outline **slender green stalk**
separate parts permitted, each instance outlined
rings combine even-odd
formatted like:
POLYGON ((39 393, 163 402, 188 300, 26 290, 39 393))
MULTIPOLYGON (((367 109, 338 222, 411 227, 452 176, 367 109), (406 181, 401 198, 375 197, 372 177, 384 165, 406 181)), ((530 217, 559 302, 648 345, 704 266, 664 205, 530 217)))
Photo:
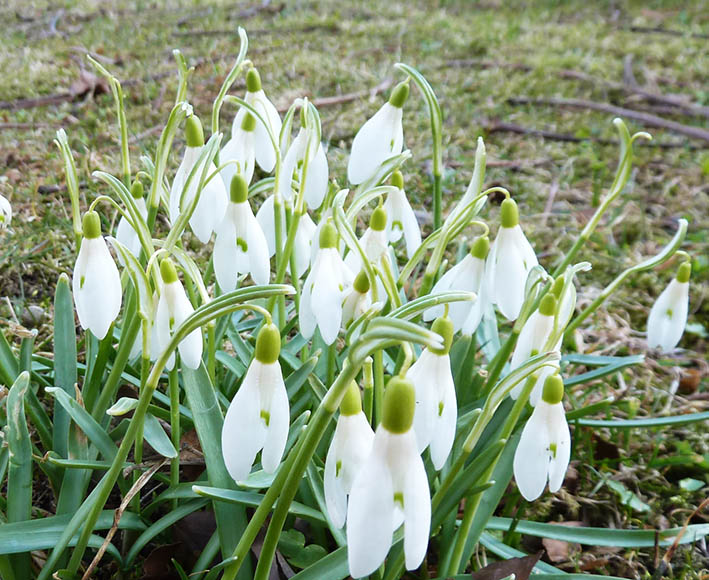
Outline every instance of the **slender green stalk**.
POLYGON ((373 354, 374 368, 374 414, 375 420, 373 425, 374 429, 378 426, 382 419, 384 394, 384 376, 383 351, 378 351, 373 354))
POLYGON ((214 320, 207 325, 207 345, 208 349, 207 368, 210 379, 214 385, 216 383, 216 348, 217 350, 215 331, 215 327, 214 320))
MULTIPOLYGON (((171 440, 173 445, 178 452, 176 457, 171 460, 170 467, 170 486, 176 488, 179 483, 180 455, 179 453, 180 445, 180 432, 179 387, 178 368, 176 363, 169 375, 170 416, 171 436, 171 440)), ((173 509, 177 509, 177 497, 171 501, 173 509)))
POLYGON ((373 362, 372 357, 367 357, 363 365, 363 386, 364 394, 363 398, 364 402, 363 406, 365 415, 369 423, 372 424, 373 420, 373 415, 372 413, 373 409, 374 387, 373 362))
POLYGON ((434 173, 433 178, 433 226, 435 230, 442 226, 442 201, 441 178, 441 174, 434 173))

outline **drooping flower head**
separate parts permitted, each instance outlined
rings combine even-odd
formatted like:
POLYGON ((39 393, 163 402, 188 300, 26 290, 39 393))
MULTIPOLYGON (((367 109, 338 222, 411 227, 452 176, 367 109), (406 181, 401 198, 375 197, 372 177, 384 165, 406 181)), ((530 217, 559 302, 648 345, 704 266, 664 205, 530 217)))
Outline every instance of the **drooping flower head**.
POLYGON ((679 342, 685 329, 688 315, 689 289, 689 281, 691 273, 691 262, 685 262, 680 265, 676 275, 654 303, 649 314, 647 325, 648 337, 647 341, 650 348, 658 348, 665 352, 673 350, 679 342))
MULTIPOLYGON (((178 277, 174 264, 170 258, 165 258, 160 265, 160 269, 162 284, 162 290, 157 304, 153 340, 157 355, 165 350, 179 326, 195 311, 192 306, 178 277)), ((203 347, 201 330, 197 327, 179 342, 178 349, 183 364, 190 369, 196 369, 200 366, 203 347)), ((174 352, 169 357, 166 367, 170 371, 174 366, 174 352)))
POLYGON ((99 339, 103 339, 120 311, 122 299, 122 291, 119 272, 102 236, 99 214, 93 210, 83 215, 83 236, 72 276, 72 290, 79 321, 83 329, 89 329, 99 339))
POLYGON ((360 390, 357 384, 353 381, 348 388, 340 407, 340 413, 332 440, 326 456, 324 478, 324 493, 328 514, 334 526, 340 528, 344 525, 347 512, 347 497, 351 491, 354 479, 371 449, 374 433, 362 409, 360 390))
POLYGON ((421 233, 419 228, 418 221, 405 193, 403 176, 399 170, 392 173, 391 183, 396 189, 389 193, 383 205, 387 215, 387 223, 386 227, 388 242, 395 243, 400 240, 403 234, 405 242, 407 258, 411 258, 421 244, 421 233))
POLYGON ((319 208, 327 194, 329 169, 324 149, 317 136, 316 127, 301 127, 296 137, 291 144, 284 158, 280 177, 279 186, 281 195, 284 200, 291 200, 293 196, 292 179, 297 179, 300 189, 308 207, 312 209, 319 208))
MULTIPOLYGON (((186 147, 184 156, 173 181, 169 197, 170 220, 174 225, 180 215, 195 197, 203 168, 202 164, 198 167, 187 191, 183 191, 189 176, 199 159, 204 143, 204 136, 201 122, 195 114, 187 118, 185 127, 186 147)), ((196 206, 189 220, 189 224, 197 238, 203 243, 208 242, 216 226, 223 218, 228 198, 225 186, 222 180, 218 178, 211 178, 204 186, 196 206)), ((216 171, 214 164, 210 163, 208 175, 216 171)))
POLYGON ((343 302, 346 293, 355 277, 343 261, 337 248, 337 232, 333 224, 328 222, 321 229, 319 242, 320 246, 316 259, 303 285, 299 313, 299 319, 301 334, 307 339, 311 338, 317 325, 319 329, 323 339, 328 346, 334 342, 341 327, 343 302))
POLYGON ((424 348, 419 358, 408 371, 407 376, 413 383, 416 391, 416 410, 414 420, 414 428, 420 454, 430 445, 431 458, 435 469, 440 470, 449 456, 455 436, 457 416, 457 402, 449 355, 454 332, 453 324, 450 318, 442 317, 435 320, 431 330, 443 337, 444 346, 440 349, 424 348))
MULTIPOLYGON (((376 264, 386 253, 388 246, 386 231, 387 216, 386 212, 382 206, 378 206, 372 213, 369 226, 360 239, 359 243, 370 262, 376 264)), ((362 268, 362 263, 360 254, 356 251, 350 251, 345 258, 345 264, 349 267, 351 271, 356 272, 362 268)))
POLYGON ((548 480, 550 492, 554 493, 560 489, 569 463, 570 455, 570 434, 562 402, 564 391, 563 382, 559 374, 546 378, 541 398, 524 428, 514 457, 513 466, 516 483, 523 497, 530 502, 536 499, 542 494, 548 480))
POLYGON ((365 271, 361 270, 354 280, 343 301, 343 311, 342 322, 344 329, 352 322, 364 314, 370 307, 372 303, 370 288, 370 281, 365 271))
POLYGON ((372 176, 386 159, 401 153, 403 145, 402 109, 408 97, 409 91, 408 81, 403 81, 394 88, 389 99, 360 129, 353 140, 348 167, 348 180, 355 185, 362 183, 372 176))
POLYGON ((12 208, 10 203, 4 196, 0 195, 0 230, 4 229, 8 227, 11 221, 12 217, 12 208))
POLYGON ((250 273, 256 284, 267 284, 269 279, 270 266, 267 242, 260 225, 254 216, 248 201, 248 182, 238 173, 232 177, 230 189, 230 198, 223 221, 217 226, 213 257, 215 274, 220 287, 224 291, 230 291, 236 288, 238 274, 250 273))
MULTIPOLYGON (((475 239, 468 254, 457 264, 442 276, 430 291, 432 295, 448 291, 466 291, 476 293, 476 300, 456 302, 449 304, 449 315, 454 325, 455 332, 462 330, 464 334, 471 335, 477 328, 483 315, 489 296, 486 286, 485 273, 485 261, 489 252, 490 245, 488 235, 482 235, 475 239)), ((441 305, 427 309, 424 313, 424 320, 428 321, 443 315, 445 306, 441 305)))
POLYGON ((519 214, 516 202, 509 197, 501 203, 501 225, 496 238, 491 248, 487 264, 487 275, 490 283, 491 299, 501 313, 509 320, 515 320, 518 316, 525 297, 525 285, 529 272, 538 262, 533 249, 519 225, 519 214))
POLYGON ((428 482, 424 465, 417 448, 416 435, 413 429, 416 394, 413 384, 406 378, 392 377, 385 390, 382 421, 376 431, 371 451, 355 478, 350 495, 347 514, 347 531, 348 557, 350 573, 356 579, 372 573, 383 563, 391 545, 393 533, 403 522, 405 565, 408 570, 416 569, 422 562, 427 550, 431 516, 431 505, 428 482))
MULTIPOLYGON (((244 100, 256 110, 267 124, 277 142, 281 130, 282 124, 280 116, 276 108, 268 98, 263 90, 260 76, 256 68, 250 68, 246 75, 246 94, 244 100)), ((253 142, 256 161, 264 172, 270 173, 275 166, 276 158, 273 144, 266 128, 261 122, 257 122, 253 134, 253 142)), ((232 127, 232 135, 242 126, 244 118, 249 115, 247 110, 241 108, 235 117, 232 127)))
POLYGON ((248 112, 240 117, 241 121, 239 125, 232 128, 231 139, 225 144, 220 153, 220 162, 223 166, 220 172, 224 185, 228 188, 234 175, 238 173, 246 180, 247 184, 251 182, 255 166, 255 136, 258 123, 252 114, 248 112))
POLYGON ((257 337, 254 357, 238 390, 227 410, 222 431, 222 451, 226 467, 232 478, 237 482, 244 481, 249 474, 257 453, 262 450, 261 463, 265 472, 273 473, 279 465, 285 449, 289 427, 289 404, 281 369, 278 359, 280 352, 280 334, 278 329, 273 323, 267 323, 260 330, 257 337))
MULTIPOLYGON (((140 256, 141 247, 141 243, 137 233, 125 216, 122 216, 118 224, 116 232, 116 239, 121 243, 137 258, 140 256)), ((144 196, 144 191, 142 183, 137 179, 132 185, 131 190, 131 194, 142 219, 147 220, 148 213, 144 196)), ((120 254, 118 256, 120 262, 123 263, 120 254)))

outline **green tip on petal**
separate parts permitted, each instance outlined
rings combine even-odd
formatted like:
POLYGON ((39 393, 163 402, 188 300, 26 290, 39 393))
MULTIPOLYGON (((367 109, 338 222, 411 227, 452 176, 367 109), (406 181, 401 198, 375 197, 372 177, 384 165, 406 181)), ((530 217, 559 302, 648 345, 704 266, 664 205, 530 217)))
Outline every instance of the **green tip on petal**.
POLYGON ((246 77, 246 83, 247 91, 253 93, 260 91, 262 88, 261 79, 259 74, 256 68, 252 68, 247 71, 246 77))
POLYGON ((232 178, 230 185, 230 200, 234 203, 242 203, 246 201, 248 197, 248 185, 242 174, 236 173, 232 178))
POLYGON ((692 267, 691 262, 683 262, 679 267, 676 276, 676 280, 681 283, 688 283, 690 279, 691 271, 692 267))
POLYGON ((555 314, 557 306, 557 301, 555 296, 551 293, 547 293, 542 299, 539 308, 539 313, 545 316, 552 316, 555 314))
POLYGON ((340 411, 342 415, 351 416, 359 414, 362 410, 360 390, 356 382, 352 380, 345 394, 340 406, 340 411))
POLYGON ((369 291, 370 287, 369 279, 365 271, 361 270, 354 280, 353 286, 355 290, 360 294, 364 294, 369 291))
POLYGON ((251 132, 255 130, 256 126, 256 119, 252 114, 247 112, 242 121, 241 125, 241 129, 247 132, 251 132))
POLYGON ((485 260, 489 252, 490 247, 490 243, 489 239, 487 235, 483 235, 476 238, 471 248, 470 253, 472 256, 481 260, 485 260))
POLYGON ((404 182, 403 175, 398 169, 392 173, 391 178, 391 185, 400 189, 404 189, 404 182))
POLYGON ((138 180, 133 182, 131 189, 131 194, 134 199, 142 199, 144 195, 144 190, 142 182, 138 180))
POLYGON ((161 261, 160 268, 161 276, 164 283, 168 284, 176 282, 178 279, 177 272, 173 263, 169 257, 161 261))
POLYGON ((454 331, 454 326, 452 320, 446 316, 437 318, 433 323, 431 330, 440 335, 443 339, 443 348, 439 349, 429 349, 434 353, 440 355, 445 355, 449 353, 451 347, 454 331))
POLYGON ((383 231, 386 227, 387 216, 386 212, 382 206, 378 206, 373 212, 370 221, 370 228, 375 231, 383 231))
POLYGON ((83 235, 85 238, 92 239, 97 238, 101 236, 101 229, 100 218, 97 212, 93 211, 89 211, 84 214, 82 224, 83 235))
POLYGON ((518 225, 519 221, 519 211, 516 202, 510 198, 506 198, 501 205, 501 215, 500 213, 502 227, 508 228, 512 228, 518 225))
POLYGON ((264 364, 270 364, 277 361, 280 353, 281 343, 280 333, 277 326, 272 323, 263 326, 257 336, 255 352, 255 359, 264 364))
POLYGON ((554 281, 553 285, 551 289, 551 293, 557 298, 557 300, 561 297, 561 293, 563 289, 564 283, 564 275, 562 274, 557 277, 554 281))
POLYGON ((188 147, 200 147, 204 145, 204 135, 202 125, 199 119, 195 114, 186 119, 185 131, 186 143, 188 147))
POLYGON ((335 248, 337 244, 337 239, 338 235, 335 226, 328 220, 323 226, 320 232, 319 239, 319 244, 320 248, 335 248))
POLYGON ((408 432, 411 428, 413 423, 415 408, 415 390, 411 381, 407 379, 396 376, 389 381, 384 395, 382 425, 389 432, 395 434, 400 434, 408 432))
POLYGON ((402 108, 406 101, 409 95, 409 85, 407 81, 403 81, 396 86, 393 90, 389 99, 389 103, 393 106, 398 108, 402 108))
POLYGON ((547 403, 551 405, 557 404, 562 401, 564 393, 564 387, 562 378, 557 374, 547 377, 544 385, 542 395, 542 399, 547 403))

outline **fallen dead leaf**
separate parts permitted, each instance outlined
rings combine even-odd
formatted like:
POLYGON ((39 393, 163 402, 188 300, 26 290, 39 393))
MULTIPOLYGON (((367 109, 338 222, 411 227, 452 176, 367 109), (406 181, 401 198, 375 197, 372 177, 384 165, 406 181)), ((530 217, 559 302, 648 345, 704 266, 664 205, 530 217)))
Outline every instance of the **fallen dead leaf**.
POLYGON ((534 567, 544 553, 540 551, 536 554, 518 558, 512 558, 508 560, 492 563, 472 574, 471 580, 501 580, 515 574, 515 580, 528 580, 534 567))

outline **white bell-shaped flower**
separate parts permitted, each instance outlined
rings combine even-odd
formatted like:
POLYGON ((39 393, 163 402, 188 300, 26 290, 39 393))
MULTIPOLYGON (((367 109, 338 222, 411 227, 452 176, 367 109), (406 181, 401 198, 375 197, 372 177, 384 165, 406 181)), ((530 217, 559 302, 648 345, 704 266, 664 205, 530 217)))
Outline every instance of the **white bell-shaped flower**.
POLYGON ((660 295, 653 305, 648 318, 647 327, 648 337, 647 341, 650 348, 658 348, 665 352, 673 350, 679 342, 685 329, 688 315, 689 291, 689 281, 691 273, 691 262, 684 262, 679 268, 675 277, 660 295))
MULTIPOLYGON (((187 191, 183 194, 184 187, 190 174, 197 163, 204 145, 204 139, 201 121, 193 115, 187 118, 185 131, 186 139, 186 147, 184 156, 173 181, 169 199, 170 221, 174 224, 182 211, 189 205, 196 195, 203 167, 198 167, 187 191)), ((205 183, 198 202, 189 220, 189 224, 197 238, 203 243, 208 242, 216 226, 223 218, 228 198, 226 189, 222 180, 218 177, 214 177, 205 183)), ((215 164, 211 163, 208 169, 208 176, 216 172, 215 164)))
POLYGON ((421 244, 421 234, 417 218, 403 189, 404 185, 402 173, 397 170, 392 175, 392 184, 396 189, 388 194, 384 206, 387 216, 387 223, 386 228, 388 241, 392 243, 398 242, 404 236, 407 257, 411 258, 421 244))
MULTIPOLYGON (((116 231, 116 239, 126 247, 134 257, 139 258, 141 250, 141 243, 138 235, 128 220, 123 215, 119 221, 116 231)), ((141 182, 136 180, 131 187, 131 193, 137 208, 142 219, 146 222, 148 213, 146 204, 143 193, 144 193, 143 187, 141 182)), ((119 253, 118 258, 122 265, 123 261, 119 253)))
POLYGON ((548 480, 549 490, 553 493, 559 490, 563 482, 570 458, 571 437, 562 402, 564 390, 562 378, 557 374, 546 378, 541 398, 524 428, 514 456, 513 467, 516 483, 523 497, 530 502, 536 499, 542 494, 548 480))
POLYGON ((492 245, 488 258, 486 275, 489 279, 491 298, 505 318, 511 321, 518 317, 525 297, 525 285, 529 271, 538 264, 534 251, 519 225, 519 217, 517 204, 509 198, 501 203, 501 225, 496 238, 492 245))
MULTIPOLYGON (((163 284, 156 311, 156 318, 151 345, 155 347, 155 352, 157 356, 164 351, 178 328, 194 311, 182 285, 179 280, 174 265, 170 259, 166 258, 160 263, 160 271, 163 284)), ((197 328, 180 341, 178 349, 183 364, 190 369, 196 369, 200 366, 203 347, 201 330, 197 328)), ((174 353, 171 354, 166 365, 167 370, 171 370, 174 366, 174 353)))
POLYGON ((299 182, 302 193, 309 208, 316 209, 322 204, 328 189, 328 175, 329 171, 326 155, 321 143, 317 139, 314 129, 306 128, 301 128, 289 148, 283 160, 279 184, 280 192, 283 199, 290 201, 293 197, 292 181, 294 178, 299 182), (303 184, 303 171, 305 171, 305 183, 303 184), (310 140, 310 147, 307 146, 310 140))
MULTIPOLYGON (((308 269, 311 263, 312 245, 317 227, 308 214, 304 213, 299 220, 295 237, 294 245, 296 272, 297 277, 301 278, 308 269)), ((276 252, 276 242, 275 227, 274 204, 275 198, 271 194, 261 205, 256 214, 256 218, 266 238, 270 259, 276 252)), ((285 246, 287 235, 285 216, 283 211, 281 217, 281 250, 285 246)), ((290 264, 287 269, 290 273, 290 264)))
POLYGON ((241 120, 239 125, 233 124, 231 139, 225 144, 220 153, 219 160, 222 167, 220 174, 225 187, 229 189, 233 176, 238 173, 242 175, 248 185, 251 181, 255 166, 255 158, 256 128, 258 124, 255 118, 247 110, 246 114, 236 117, 241 120))
POLYGON ((348 166, 348 180, 355 185, 362 183, 372 176, 386 159, 401 153, 403 146, 402 108, 408 97, 409 91, 408 81, 404 81, 395 87, 388 101, 360 128, 353 141, 348 166))
POLYGON ((445 317, 436 319, 431 330, 443 337, 444 347, 440 350, 424 348, 419 358, 410 368, 407 375, 414 385, 416 392, 416 408, 413 427, 416 434, 419 453, 423 452, 425 448, 430 446, 431 459, 436 470, 440 470, 449 456, 455 436, 457 416, 457 404, 455 388, 451 368, 449 353, 454 331, 452 320, 445 317))
POLYGON ((354 479, 371 450, 374 433, 362 410, 359 386, 353 381, 349 387, 340 406, 340 413, 332 440, 326 456, 324 476, 324 493, 328 514, 334 526, 339 529, 344 525, 347 512, 347 497, 351 490, 354 479))
POLYGON ((258 451, 262 450, 261 463, 265 472, 273 473, 280 463, 285 449, 289 428, 289 402, 278 358, 280 353, 280 334, 275 324, 269 323, 261 328, 257 337, 255 354, 240 387, 229 406, 224 421, 222 433, 222 452, 228 472, 235 481, 244 481, 248 476, 258 451))
MULTIPOLYGON (((453 322, 455 331, 463 330, 466 335, 471 335, 477 328, 483 315, 489 296, 486 288, 485 267, 485 261, 489 251, 490 245, 487 234, 477 238, 473 243, 470 251, 464 258, 441 277, 431 290, 431 295, 448 291, 463 291, 475 293, 476 299, 472 301, 453 302, 448 305, 450 318, 453 322)), ((424 320, 429 321, 443 315, 446 305, 438 305, 424 311, 424 320)))
POLYGON ((320 235, 320 248, 314 264, 311 269, 303 285, 299 311, 299 321, 301 333, 305 339, 312 338, 316 325, 319 329, 323 339, 328 346, 334 342, 341 327, 343 302, 346 293, 354 279, 354 275, 344 263, 337 249, 337 233, 332 223, 328 223, 323 226, 320 235))
POLYGON ((266 238, 258 222, 254 216, 248 201, 248 186, 246 180, 237 173, 232 179, 230 189, 230 200, 223 220, 217 227, 213 258, 215 275, 221 289, 226 292, 236 289, 238 274, 250 273, 255 284, 264 285, 268 283, 270 271, 269 253, 266 238))
POLYGON ((10 203, 4 196, 0 195, 0 230, 4 229, 8 227, 12 219, 12 208, 10 203))
MULTIPOLYGON (((246 94, 244 100, 256 110, 267 124, 277 143, 281 131, 282 123, 280 116, 276 108, 266 95, 262 88, 260 76, 255 68, 251 68, 246 75, 246 94)), ((276 160, 275 150, 267 129, 259 120, 253 132, 254 140, 255 159, 263 171, 270 173, 274 168, 276 160)), ((248 111, 242 108, 237 114, 232 125, 232 135, 241 126, 248 111)), ((224 182, 228 184, 229 180, 224 182)))
POLYGON ((85 214, 83 218, 83 236, 72 276, 72 291, 80 324, 83 329, 89 329, 100 340, 104 338, 120 310, 122 299, 122 291, 119 271, 101 234, 100 216, 94 210, 85 214))
MULTIPOLYGON (((386 232, 386 225, 387 215, 383 207, 379 206, 373 212, 371 217, 369 226, 360 239, 359 243, 368 259, 372 263, 377 264, 387 251, 388 243, 386 232)), ((350 251, 345 258, 345 263, 351 271, 358 272, 362 267, 362 260, 359 252, 355 251, 350 251)))
POLYGON ((353 283, 346 294, 343 303, 342 325, 345 328, 353 321, 357 319, 365 313, 372 305, 369 280, 365 271, 361 270, 355 278, 353 283))
POLYGON ((419 567, 427 551, 431 516, 431 504, 427 477, 423 462, 417 448, 416 435, 412 427, 415 409, 415 391, 411 381, 394 376, 389 382, 385 390, 382 422, 377 429, 370 453, 356 476, 350 493, 347 514, 347 535, 349 568, 352 578, 360 578, 375 572, 383 562, 390 548, 394 531, 404 521, 404 551, 406 568, 410 571, 419 567))
MULTIPOLYGON (((515 370, 523 364, 530 358, 545 351, 545 346, 553 330, 555 313, 557 308, 557 302, 553 292, 549 292, 542 298, 539 308, 531 314, 521 329, 517 343, 511 359, 510 370, 515 370)), ((538 381, 529 400, 536 404, 544 383, 538 381)), ((517 384, 510 392, 510 396, 515 400, 519 397, 524 387, 524 382, 517 384)))

